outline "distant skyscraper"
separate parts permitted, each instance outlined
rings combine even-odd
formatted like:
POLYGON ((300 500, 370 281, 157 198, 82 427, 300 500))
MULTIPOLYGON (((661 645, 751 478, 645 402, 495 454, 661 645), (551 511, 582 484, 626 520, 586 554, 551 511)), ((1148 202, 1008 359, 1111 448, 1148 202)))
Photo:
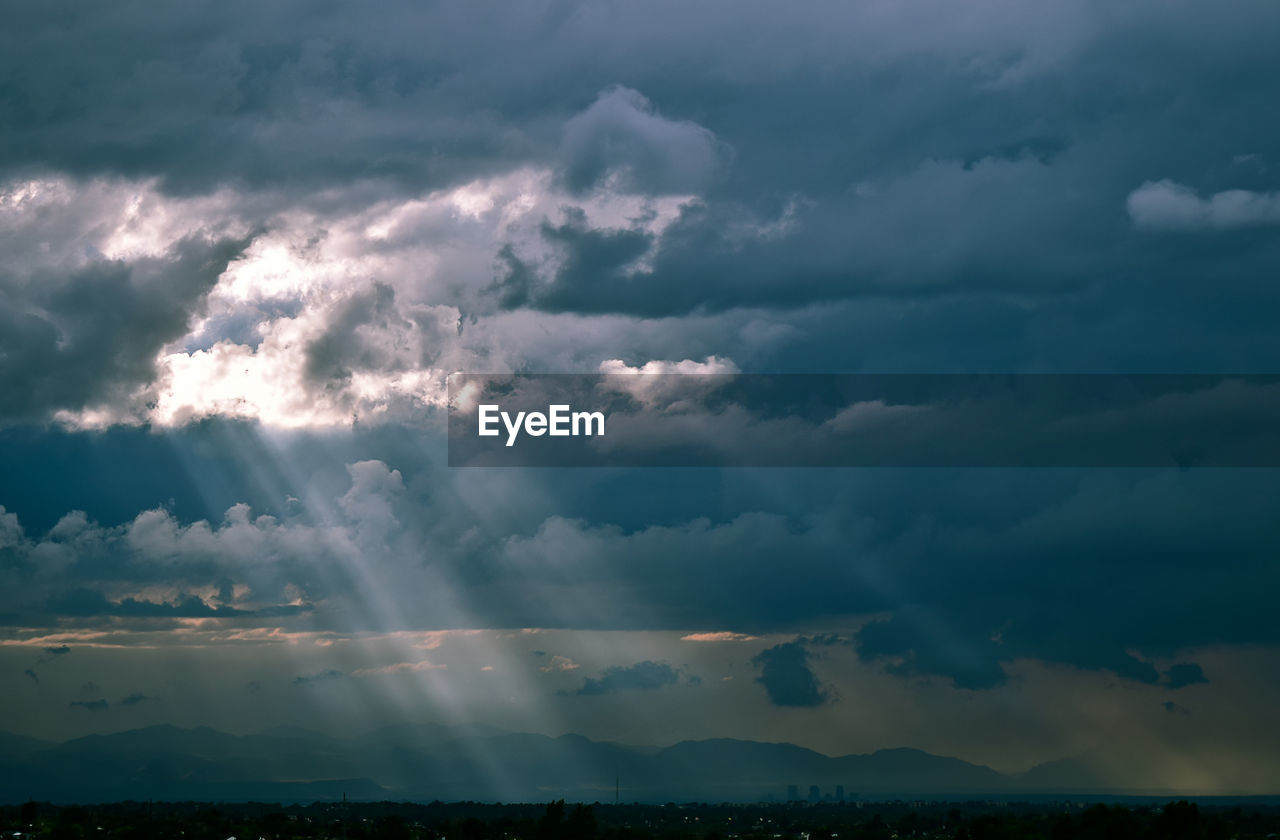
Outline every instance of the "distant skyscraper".
POLYGON ((793 784, 788 786, 787 791, 787 801, 797 801, 799 798, 799 789, 797 785, 793 784))
POLYGON ((816 803, 821 800, 819 785, 811 785, 809 789, 809 801, 812 803, 816 803))
POLYGON ((843 802, 845 797, 844 786, 842 785, 837 785, 835 791, 835 797, 838 802, 843 802))

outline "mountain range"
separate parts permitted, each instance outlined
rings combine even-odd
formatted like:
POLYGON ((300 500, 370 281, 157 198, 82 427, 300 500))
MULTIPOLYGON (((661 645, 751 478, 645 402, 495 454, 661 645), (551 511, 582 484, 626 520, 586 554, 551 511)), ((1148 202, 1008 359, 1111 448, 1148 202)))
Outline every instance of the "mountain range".
POLYGON ((205 728, 150 727, 56 743, 0 732, 0 799, 7 801, 97 802, 129 799, 302 802, 346 798, 362 800, 584 801, 627 802, 785 800, 791 784, 805 797, 813 784, 828 796, 842 785, 847 799, 925 796, 980 796, 1107 792, 1086 760, 1054 761, 1013 777, 988 767, 908 748, 834 757, 791 744, 725 739, 686 741, 662 748, 629 746, 572 735, 553 737, 474 726, 454 727, 424 723, 383 728, 345 739, 289 726, 240 736, 205 728))

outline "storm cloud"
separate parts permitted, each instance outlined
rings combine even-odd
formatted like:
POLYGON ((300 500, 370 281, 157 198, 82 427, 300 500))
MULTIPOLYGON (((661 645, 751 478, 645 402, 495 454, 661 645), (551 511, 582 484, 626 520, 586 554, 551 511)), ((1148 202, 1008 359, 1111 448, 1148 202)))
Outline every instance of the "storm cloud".
POLYGON ((762 671, 755 681, 764 686, 771 702, 776 706, 811 707, 822 705, 831 699, 828 691, 821 686, 809 665, 809 653, 805 647, 805 640, 798 640, 774 646, 756 655, 752 660, 762 671))
MULTIPOLYGON (((609 739, 661 741, 661 720, 682 720, 682 735, 787 738, 824 750, 911 745, 1017 763, 1110 742, 1179 768, 1219 759, 1192 783, 1233 789, 1275 774, 1275 745, 1257 736, 1274 701, 1279 479, 1269 470, 1170 469, 452 470, 445 466, 444 417, 449 372, 607 371, 1273 373, 1280 368, 1280 160, 1274 44, 1280 6, 1249 0, 1224 11, 1187 0, 1130 2, 808 2, 786 12, 764 1, 634 5, 606 0, 355 7, 237 2, 103 7, 22 1, 8 7, 0 44, 0 584, 0 651, 19 686, 7 700, 47 735, 84 735, 116 717, 250 732, 268 708, 333 727, 366 713, 371 725, 477 708, 501 729, 562 733, 580 724, 609 739), (969 714, 959 735, 927 725, 969 714), (184 666, 184 645, 212 658, 184 666)), ((764 426, 725 426, 747 444, 764 426)))

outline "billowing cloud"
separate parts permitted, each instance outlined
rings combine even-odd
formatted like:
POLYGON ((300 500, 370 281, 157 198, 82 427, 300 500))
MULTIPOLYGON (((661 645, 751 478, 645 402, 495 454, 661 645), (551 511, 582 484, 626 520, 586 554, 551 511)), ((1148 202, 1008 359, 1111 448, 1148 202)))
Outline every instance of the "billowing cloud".
MULTIPOLYGON (((756 364, 794 369, 964 364, 998 370, 1028 357, 1022 344, 1035 335, 1037 366, 1080 367, 1071 327, 1104 311, 1113 326, 1091 331, 1093 368, 1122 363, 1126 336, 1145 334, 1144 353, 1158 369, 1178 369, 1188 322, 1221 334, 1195 302, 1202 282, 1266 267, 1275 246, 1198 244, 1194 253, 1132 235, 1132 226, 1243 228, 1274 222, 1275 186, 1267 180, 1273 133, 1253 117, 1270 98, 1262 81, 1223 98, 1213 79, 1267 66, 1251 18, 1275 13, 1259 5, 1230 23, 1188 6, 1156 15, 1146 4, 1119 16, 1056 1, 1040 20, 1012 14, 1001 0, 979 3, 960 24, 925 0, 883 12, 838 13, 824 2, 804 11, 780 34, 767 4, 731 10, 739 39, 768 41, 770 61, 754 60, 723 37, 723 9, 669 10, 680 26, 657 28, 638 12, 600 4, 538 5, 496 27, 485 3, 453 16, 416 9, 403 20, 352 21, 340 10, 311 15, 285 38, 255 12, 212 11, 147 19, 159 36, 141 41, 130 27, 85 10, 68 22, 34 7, 21 14, 4 61, 13 62, 12 141, 0 153, 6 274, 0 281, 12 347, 0 372, 25 395, 0 422, 35 420, 96 427, 122 422, 182 425, 221 415, 292 427, 423 421, 451 369, 595 369, 602 360, 757 355, 756 364), (1163 106, 1172 92, 1233 132, 1187 131, 1163 106), (51 66, 18 58, 55 54, 64 30, 84 26, 96 47, 51 66), (1166 61, 1167 50, 1187 48, 1172 33, 1213 27, 1216 45, 1183 62, 1166 61), (521 74, 493 74, 493 56, 521 65, 521 74), (1113 79, 1151 77, 1150 86, 1116 89, 1113 79), (1154 309, 1144 286, 1158 278, 1161 299, 1154 309), (851 317, 871 320, 874 328, 846 330, 851 317), (137 115, 126 130, 113 108, 137 115)), ((1258 311, 1257 289, 1220 282, 1221 317, 1258 311)), ((1244 337, 1234 322, 1230 341, 1270 341, 1261 327, 1244 337)))
POLYGON ((153 389, 159 375, 158 354, 167 342, 179 338, 226 266, 245 245, 245 241, 227 240, 214 241, 182 240, 165 256, 141 258, 133 261, 94 259, 64 274, 48 269, 18 276, 0 276, 0 318, 0 386, 8 395, 0 422, 41 421, 58 412, 92 411, 100 406, 130 405, 155 398, 153 389))
MULTIPOLYGON (((735 627, 733 633, 751 637, 824 618, 855 630, 851 641, 863 660, 907 678, 939 676, 964 689, 1001 686, 1009 666, 1025 657, 1110 672, 1140 684, 1180 683, 1191 671, 1156 666, 1197 645, 1275 642, 1275 626, 1261 618, 1276 586, 1251 559, 1275 548, 1264 507, 1275 479, 1262 472, 1144 472, 1079 479, 1055 473, 997 475, 982 471, 882 472, 874 482, 856 474, 773 471, 756 492, 738 488, 730 498, 708 477, 649 474, 631 488, 652 498, 720 499, 730 517, 629 525, 628 495, 615 496, 606 470, 575 487, 559 476, 515 476, 503 487, 463 470, 453 475, 419 462, 403 471, 376 460, 329 466, 279 517, 236 504, 218 518, 188 520, 154 507, 111 527, 69 513, 45 533, 28 535, 15 518, 4 573, 21 584, 0 605, 10 627, 113 621, 140 628, 209 621, 236 628, 436 630, 484 626, 678 630, 691 639, 739 638, 718 633, 689 635, 688 627, 735 627), (1167 604, 1193 597, 1197 608, 1171 623, 1167 604), (979 518, 960 500, 975 491, 991 502, 979 518), (1197 559, 1210 550, 1222 558, 1211 573, 1197 559), (1140 585, 1157 568, 1164 584, 1157 592, 1140 585), (804 558, 780 570, 777 557, 804 558)), ((298 459, 287 451, 261 458, 298 459)))
MULTIPOLYGON (((1266 659, 1279 643, 1275 477, 1263 471, 699 470, 464 471, 441 467, 445 377, 452 371, 1272 372, 1280 366, 1274 45, 1280 7, 1246 0, 1227 15, 1205 4, 906 0, 858 5, 822 0, 779 14, 777 3, 479 2, 436 9, 394 0, 379 11, 232 2, 156 9, 17 2, 0 33, 0 395, 0 651, 22 688, 6 699, 50 732, 80 734, 120 712, 161 723, 174 709, 245 732, 273 701, 290 714, 313 682, 366 691, 370 721, 403 713, 394 690, 413 680, 444 684, 436 710, 497 698, 483 713, 546 732, 565 703, 617 730, 631 689, 684 731, 749 735, 773 705, 801 709, 769 732, 818 744, 873 683, 905 733, 960 707, 987 710, 972 731, 1019 732, 1003 757, 1059 753, 1121 720, 1128 749, 1183 768, 1230 754, 1198 777, 1206 787, 1275 776, 1272 765, 1235 756, 1277 750, 1259 737, 1267 710, 1227 718, 1218 709, 1275 699, 1266 659), (208 670, 160 685, 128 670, 136 647, 182 671, 178 648, 239 655, 225 704, 200 696, 208 670), (478 647, 458 659, 444 630, 543 627, 545 657, 478 647), (1179 753, 1181 730, 1214 715, 1212 747, 1179 753), (105 692, 79 693, 65 666, 90 660, 105 692), (1166 696, 1194 697, 1195 717, 1159 714, 1166 696), (1079 688, 1089 700, 1053 719, 1054 702, 1079 688), (479 662, 495 664, 481 695, 466 693, 479 662), (743 673, 743 642, 764 648, 743 673)), ((838 420, 849 431, 896 422, 884 405, 862 404, 838 420)), ((970 734, 929 734, 940 750, 970 734)))
POLYGON ((100 428, 122 423, 179 426, 216 416, 254 420, 278 427, 338 426, 359 422, 421 422, 424 409, 442 405, 446 372, 472 366, 521 367, 540 352, 533 335, 513 346, 511 329, 486 319, 512 317, 493 312, 493 259, 504 248, 550 272, 564 259, 555 247, 545 252, 538 231, 557 216, 591 231, 631 231, 648 239, 672 221, 683 198, 596 194, 573 199, 553 183, 552 170, 524 168, 453 189, 398 199, 356 194, 349 205, 281 209, 279 197, 260 200, 228 189, 202 200, 164 196, 152 182, 48 180, 11 182, 9 204, 0 205, 0 234, 21 243, 0 283, 13 322, 2 341, 15 342, 0 370, 16 389, 26 376, 49 393, 24 385, 27 402, 13 403, 5 422, 56 420, 66 426, 100 428), (50 377, 42 366, 56 361, 42 341, 56 337, 62 376, 50 377))
POLYGON ((1177 663, 1169 667, 1163 676, 1164 682, 1170 690, 1174 690, 1191 685, 1200 684, 1209 682, 1200 665, 1195 663, 1177 663))
POLYGON ((622 192, 686 195, 701 192, 715 171, 724 152, 710 131, 692 122, 668 120, 656 113, 653 104, 637 91, 621 87, 603 91, 593 104, 567 122, 559 152, 564 180, 575 193, 599 186, 622 192))
POLYGON ((1192 188, 1168 180, 1145 183, 1128 196, 1127 209, 1134 224, 1139 228, 1161 231, 1223 230, 1280 224, 1280 193, 1262 193, 1239 189, 1219 192, 1202 200, 1192 188))
POLYGON ((765 688, 771 703, 776 706, 791 707, 816 707, 828 702, 831 698, 830 692, 820 684, 809 664, 809 652, 805 646, 805 640, 798 639, 794 641, 776 645, 757 654, 751 661, 762 671, 755 681, 765 688))

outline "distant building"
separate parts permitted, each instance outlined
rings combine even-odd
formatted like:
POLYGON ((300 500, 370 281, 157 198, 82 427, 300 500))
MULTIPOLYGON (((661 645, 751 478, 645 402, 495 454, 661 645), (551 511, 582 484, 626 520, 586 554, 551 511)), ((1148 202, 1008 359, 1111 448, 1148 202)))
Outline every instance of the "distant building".
POLYGON ((787 791, 787 801, 791 802, 799 800, 799 790, 798 785, 793 784, 788 786, 787 791))
POLYGON ((820 790, 818 785, 811 785, 809 788, 809 801, 812 803, 820 802, 821 798, 820 790))
POLYGON ((835 791, 835 797, 837 802, 843 802, 845 798, 845 790, 843 785, 837 785, 835 791))

